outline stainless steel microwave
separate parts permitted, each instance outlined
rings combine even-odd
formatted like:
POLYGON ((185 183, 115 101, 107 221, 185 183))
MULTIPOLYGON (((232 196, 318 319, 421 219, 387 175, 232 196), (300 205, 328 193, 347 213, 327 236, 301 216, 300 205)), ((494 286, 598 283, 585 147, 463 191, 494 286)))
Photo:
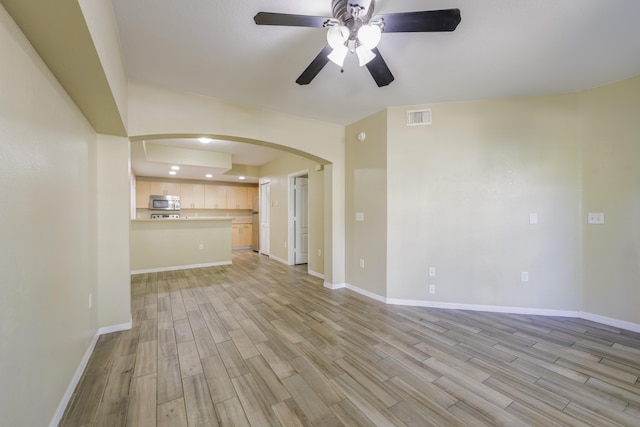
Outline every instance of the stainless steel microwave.
POLYGON ((159 210, 176 211, 180 210, 180 196, 164 195, 150 195, 149 210, 159 210))

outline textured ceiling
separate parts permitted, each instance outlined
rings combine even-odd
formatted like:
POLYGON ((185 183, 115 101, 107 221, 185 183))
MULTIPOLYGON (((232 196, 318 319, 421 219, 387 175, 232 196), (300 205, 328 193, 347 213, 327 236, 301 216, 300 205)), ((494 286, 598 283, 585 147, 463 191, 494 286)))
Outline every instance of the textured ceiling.
POLYGON ((199 0, 113 0, 126 69, 130 78, 142 82, 206 95, 247 106, 277 111, 344 125, 390 106, 570 92, 593 87, 640 74, 640 0, 432 0, 378 0, 375 7, 378 13, 455 8, 461 9, 462 21, 454 33, 384 33, 378 48, 396 78, 388 87, 378 88, 366 68, 360 68, 354 55, 349 55, 342 74, 337 66, 329 62, 309 86, 299 86, 294 81, 326 44, 325 30, 316 28, 256 26, 252 17, 260 11, 331 16, 330 0, 299 1, 295 0, 245 1, 199 0))

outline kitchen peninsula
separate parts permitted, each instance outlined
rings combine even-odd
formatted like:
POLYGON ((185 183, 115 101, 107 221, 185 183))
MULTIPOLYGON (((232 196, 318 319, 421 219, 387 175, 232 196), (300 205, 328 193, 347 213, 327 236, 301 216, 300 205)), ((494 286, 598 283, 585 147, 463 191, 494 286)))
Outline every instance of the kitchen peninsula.
POLYGON ((231 264, 231 249, 251 248, 252 213, 258 190, 256 184, 244 185, 213 183, 195 180, 165 179, 142 177, 137 177, 133 199, 134 209, 130 230, 130 261, 132 274, 139 273, 174 270, 231 264), (151 195, 166 196, 176 196, 180 201, 180 210, 149 210, 151 195), (167 219, 153 219, 159 214, 167 214, 167 219), (168 218, 176 215, 178 219, 168 218))
POLYGON ((219 217, 213 218, 147 219, 131 219, 130 236, 131 269, 132 274, 214 266, 231 264, 232 238, 232 217, 219 217))

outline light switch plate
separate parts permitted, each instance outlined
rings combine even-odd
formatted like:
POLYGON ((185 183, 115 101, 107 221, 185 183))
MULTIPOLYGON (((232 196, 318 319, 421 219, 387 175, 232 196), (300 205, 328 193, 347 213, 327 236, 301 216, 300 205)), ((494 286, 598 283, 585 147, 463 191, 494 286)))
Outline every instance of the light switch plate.
POLYGON ((364 213, 362 212, 356 212, 356 221, 364 221, 364 213))
POLYGON ((531 225, 535 225, 538 224, 538 214, 536 213, 530 213, 529 217, 529 221, 531 225))
POLYGON ((604 213, 588 213, 588 223, 591 224, 604 224, 604 213))

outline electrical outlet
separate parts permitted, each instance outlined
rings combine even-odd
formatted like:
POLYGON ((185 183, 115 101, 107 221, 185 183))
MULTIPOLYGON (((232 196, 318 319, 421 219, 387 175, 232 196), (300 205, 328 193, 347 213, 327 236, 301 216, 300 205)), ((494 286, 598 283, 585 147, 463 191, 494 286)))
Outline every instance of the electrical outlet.
POLYGON ((364 259, 360 259, 359 262, 360 268, 364 268, 365 267, 365 263, 364 259))
POLYGON ((318 257, 321 257, 322 255, 321 249, 318 249, 318 257))
POLYGON ((435 267, 429 267, 429 276, 431 277, 435 277, 436 275, 436 271, 435 267))
POLYGON ((92 307, 92 293, 90 293, 89 295, 88 302, 88 306, 90 310, 92 307))
POLYGON ((436 294, 436 289, 435 285, 429 285, 429 294, 434 295, 436 294))
POLYGON ((521 282, 528 282, 529 280, 528 272, 521 272, 521 282))
POLYGON ((604 213, 588 213, 588 223, 591 224, 604 224, 604 213))
POLYGON ((199 244, 199 249, 202 250, 204 249, 204 244, 202 243, 199 244))
POLYGON ((537 225, 538 223, 538 214, 536 213, 530 213, 529 218, 529 223, 532 225, 537 225))

